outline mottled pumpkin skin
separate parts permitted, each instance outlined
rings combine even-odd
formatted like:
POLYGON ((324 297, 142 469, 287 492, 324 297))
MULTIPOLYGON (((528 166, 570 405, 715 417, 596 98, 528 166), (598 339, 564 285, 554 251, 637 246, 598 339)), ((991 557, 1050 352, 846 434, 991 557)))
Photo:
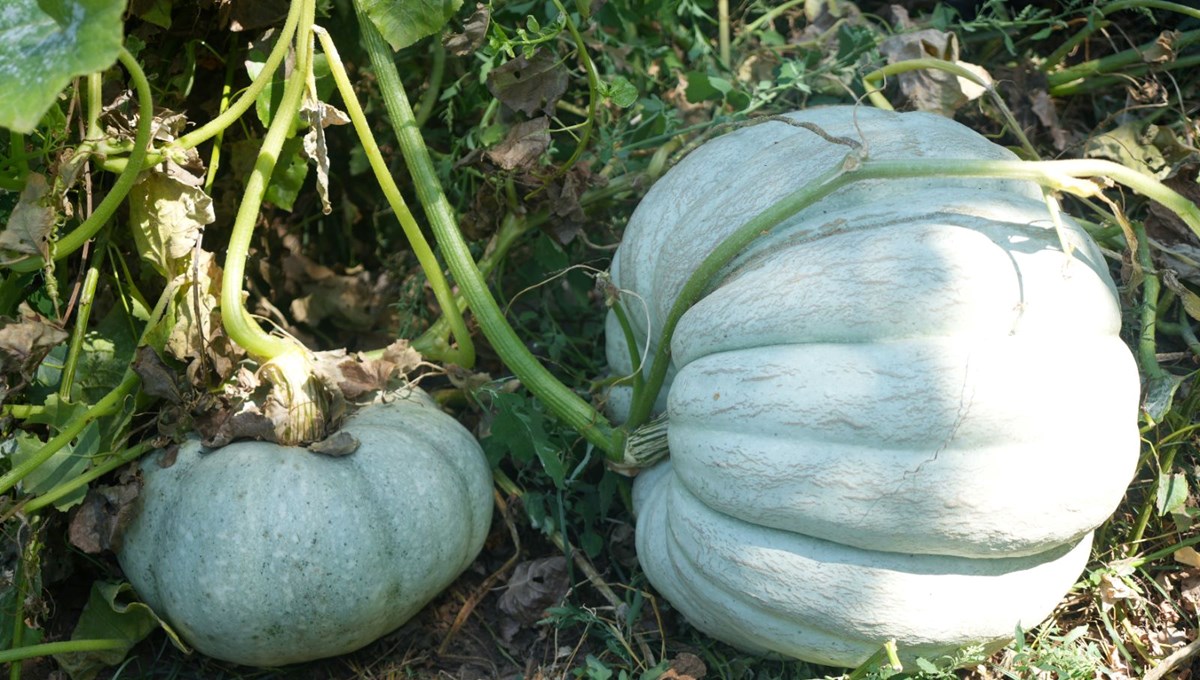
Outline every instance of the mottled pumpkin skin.
POLYGON ((275 666, 348 653, 399 627, 452 581, 475 559, 489 530, 492 502, 490 469, 476 440, 421 393, 413 392, 390 403, 370 406, 349 419, 344 428, 361 442, 354 454, 337 458, 262 442, 239 442, 211 452, 192 441, 180 447, 174 463, 165 468, 162 451, 141 462, 144 482, 136 518, 125 534, 118 559, 138 594, 200 652, 216 658, 255 666, 275 666))
MULTIPOLYGON (((1047 616, 1086 565, 1091 532, 1115 510, 1136 466, 1138 377, 1130 352, 1118 336, 1121 311, 1103 257, 1081 228, 1067 219, 1060 241, 1038 186, 1018 181, 937 178, 862 182, 848 187, 798 213, 739 256, 680 322, 672 340, 672 368, 666 393, 671 461, 636 481, 639 556, 651 582, 700 629, 742 647, 836 665, 856 665, 891 637, 912 654, 938 655, 966 644, 992 645, 1047 616)), ((660 328, 682 285, 704 256, 730 232, 788 193, 841 163, 849 150, 796 127, 766 122, 704 144, 658 182, 635 212, 613 264, 614 284, 624 289, 639 342, 660 328)), ((953 121, 928 114, 831 107, 790 114, 834 134, 864 141, 871 159, 940 158, 1013 159, 1013 154, 953 121)), ((629 352, 611 316, 607 336, 609 361, 617 375, 631 370, 629 352)), ((618 417, 629 396, 618 392, 613 399, 618 417)))

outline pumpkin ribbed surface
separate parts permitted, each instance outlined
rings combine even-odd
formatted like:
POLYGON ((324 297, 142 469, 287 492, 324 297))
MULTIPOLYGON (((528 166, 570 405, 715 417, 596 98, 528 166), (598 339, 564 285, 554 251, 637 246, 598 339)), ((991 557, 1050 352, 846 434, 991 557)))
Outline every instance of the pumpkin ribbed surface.
POLYGON ((344 428, 361 442, 357 452, 336 458, 262 442, 240 442, 209 452, 193 440, 182 446, 168 468, 160 452, 142 464, 144 484, 138 512, 118 554, 122 568, 140 596, 198 650, 209 656, 250 665, 274 666, 341 654, 357 649, 400 626, 457 577, 477 556, 489 529, 491 514, 491 473, 479 445, 465 429, 419 392, 390 403, 370 406, 348 420, 344 428))
MULTIPOLYGON (((1043 619, 1072 584, 1086 562, 1091 532, 1117 505, 1136 465, 1138 376, 1129 350, 1119 338, 1120 308, 1103 257, 1085 233, 1068 219, 1058 233, 1037 185, 1009 180, 926 178, 856 182, 797 213, 738 256, 680 321, 671 341, 672 368, 666 394, 671 462, 637 480, 638 552, 649 579, 698 627, 737 645, 826 663, 855 665, 892 637, 912 654, 939 654, 969 643, 992 644, 1043 619)), ((613 265, 613 283, 632 294, 624 296, 639 343, 659 327, 691 271, 722 239, 783 196, 840 164, 849 149, 792 126, 765 122, 702 145, 654 186, 635 212, 613 265)), ((863 141, 869 159, 942 158, 1010 160, 1013 154, 953 121, 931 115, 833 107, 790 114, 833 134, 863 141)), ((631 371, 628 349, 610 318, 607 351, 615 374, 631 371)), ((620 411, 628 396, 618 392, 612 401, 620 411)))

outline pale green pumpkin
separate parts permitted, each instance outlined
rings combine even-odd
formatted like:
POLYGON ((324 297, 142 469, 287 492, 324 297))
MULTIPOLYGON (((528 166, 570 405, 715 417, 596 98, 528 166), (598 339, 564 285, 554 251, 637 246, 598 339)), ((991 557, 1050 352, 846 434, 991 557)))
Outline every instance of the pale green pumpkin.
MULTIPOLYGON (((939 655, 969 644, 993 645, 1047 616, 1086 564, 1091 531, 1115 510, 1139 456, 1137 367, 1119 336, 1121 310, 1103 258, 1085 232, 1067 218, 1060 237, 1038 186, 1009 180, 925 178, 854 183, 794 215, 737 257, 681 320, 671 340, 671 378, 665 391, 671 461, 636 482, 639 557, 652 584, 702 630, 743 647, 831 664, 856 665, 893 637, 911 654, 939 655)), ((639 344, 658 329, 691 271, 724 237, 804 182, 837 168, 850 150, 803 129, 772 122, 736 131, 703 145, 659 181, 637 208, 613 263, 613 282, 623 290, 639 344)), ((862 141, 869 159, 948 158, 1011 160, 1014 155, 952 120, 920 113, 900 114, 867 108, 832 107, 790 114, 835 135, 862 141)), ((607 352, 615 374, 631 371, 629 352, 610 317, 607 352)), ((616 394, 618 412, 629 395, 616 394)))
POLYGON ((180 447, 172 465, 161 451, 141 462, 144 483, 136 517, 126 533, 117 557, 138 594, 200 652, 220 659, 257 666, 275 666, 342 654, 356 649, 399 627, 449 584, 475 559, 489 529, 492 505, 491 472, 477 442, 459 423, 440 411, 422 392, 414 391, 389 403, 369 406, 349 419, 343 429, 359 440, 359 449, 346 457, 330 457, 263 442, 241 442, 207 452, 194 440, 180 447))

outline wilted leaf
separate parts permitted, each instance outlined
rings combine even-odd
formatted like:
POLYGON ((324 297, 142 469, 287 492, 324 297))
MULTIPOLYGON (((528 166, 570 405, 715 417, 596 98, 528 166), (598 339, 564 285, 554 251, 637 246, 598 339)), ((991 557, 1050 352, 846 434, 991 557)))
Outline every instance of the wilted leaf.
POLYGON ((327 319, 333 319, 339 326, 355 329, 366 330, 374 327, 380 319, 382 308, 386 306, 379 297, 380 286, 385 280, 373 281, 370 273, 359 267, 338 275, 333 270, 318 264, 301 254, 293 254, 286 257, 283 264, 285 272, 303 290, 304 295, 293 300, 290 306, 292 317, 297 323, 315 326, 327 319))
POLYGON ((487 77, 488 90, 506 106, 532 117, 539 111, 551 114, 558 99, 565 93, 569 83, 569 70, 550 50, 541 49, 530 58, 519 56, 492 70, 487 77))
MULTIPOLYGON (((17 204, 13 209, 8 221, 0 235, 0 264, 10 264, 33 255, 49 261, 49 239, 55 228, 56 213, 51 204, 49 187, 45 177, 41 174, 31 173, 28 177, 17 204)), ((0 97, 1 101, 15 97, 0 97)))
POLYGON ((569 585, 566 557, 556 556, 523 562, 516 565, 505 592, 500 596, 498 604, 501 610, 524 625, 530 625, 543 618, 546 609, 555 605, 566 595, 569 585))
POLYGON ((422 361, 420 354, 409 347, 407 340, 399 340, 385 350, 381 358, 370 359, 361 354, 348 355, 344 350, 339 350, 315 353, 314 373, 327 385, 341 393, 347 399, 353 401, 371 393, 387 390, 392 379, 405 375, 415 369, 422 361))
POLYGON ((503 141, 486 152, 489 158, 506 170, 529 169, 536 167, 541 156, 549 147, 551 139, 549 132, 549 118, 544 115, 533 119, 516 124, 511 128, 503 141))
MULTIPOLYGON (((920 69, 899 74, 898 79, 901 91, 918 110, 933 112, 949 117, 970 99, 963 90, 958 75, 937 69, 920 69)), ((931 28, 919 31, 894 35, 880 43, 879 50, 886 57, 889 64, 916 59, 933 58, 956 63, 960 60, 957 36, 931 28)), ((983 71, 981 67, 975 66, 971 70, 983 71)))
POLYGON ((425 37, 440 32, 461 6, 463 0, 406 0, 402 3, 391 0, 356 0, 356 4, 367 16, 375 27, 394 50, 400 50, 425 37))
POLYGON ((130 191, 130 217, 135 243, 143 259, 168 279, 174 276, 179 262, 193 252, 205 226, 216 220, 211 198, 201 189, 157 171, 151 171, 143 175, 130 191))
POLYGON ((444 46, 453 56, 466 56, 472 53, 480 47, 486 39, 490 21, 490 8, 477 2, 476 9, 464 23, 462 33, 447 35, 443 41, 444 46))
POLYGON ((177 648, 188 654, 191 650, 181 641, 177 634, 144 603, 128 601, 132 594, 132 587, 127 583, 98 582, 94 582, 89 599, 71 636, 72 640, 106 639, 124 641, 123 648, 55 655, 55 660, 75 680, 91 680, 104 668, 119 664, 133 647, 158 627, 162 627, 177 648))
POLYGON ((1042 125, 1050 131, 1055 148, 1060 151, 1065 149, 1068 144, 1068 134, 1061 126, 1054 103, 1047 90, 1040 88, 1028 95, 1031 102, 1031 109, 1042 125))
POLYGON ((121 48, 126 0, 5 0, 0 11, 0 94, 0 125, 22 133, 30 133, 72 78, 106 69, 115 62, 121 48))
POLYGON ((121 484, 99 487, 88 492, 81 506, 72 514, 68 534, 71 544, 87 554, 98 554, 119 549, 122 534, 132 519, 136 507, 134 502, 140 492, 140 483, 132 475, 129 480, 121 484))

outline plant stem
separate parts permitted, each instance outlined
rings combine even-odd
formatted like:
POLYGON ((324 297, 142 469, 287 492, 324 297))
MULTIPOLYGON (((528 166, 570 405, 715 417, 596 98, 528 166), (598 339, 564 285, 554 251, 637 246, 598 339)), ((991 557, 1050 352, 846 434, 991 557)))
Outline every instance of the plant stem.
POLYGON ((155 447, 148 441, 130 447, 115 455, 105 462, 89 469, 86 473, 61 483, 19 507, 22 512, 31 513, 55 502, 66 495, 125 464, 138 458, 155 447))
POLYGON ((261 362, 304 348, 292 339, 273 336, 264 331, 244 308, 242 297, 246 260, 265 191, 284 142, 289 135, 298 115, 306 84, 306 75, 311 63, 311 30, 313 19, 313 0, 295 0, 292 7, 302 6, 298 30, 296 34, 296 62, 293 75, 287 80, 281 100, 264 138, 253 169, 247 181, 242 200, 235 218, 227 249, 220 302, 222 322, 230 338, 261 362))
POLYGON ((101 115, 103 106, 102 96, 102 71, 87 75, 87 96, 86 100, 87 108, 87 117, 86 140, 98 140, 102 138, 103 132, 99 124, 99 119, 101 115))
POLYGON ((1200 9, 1162 0, 1119 0, 1098 8, 1098 13, 1094 7, 1089 13, 1087 25, 1053 51, 1039 67, 1044 72, 1052 72, 1072 50, 1098 30, 1111 24, 1102 18, 1119 11, 1138 8, 1151 9, 1161 9, 1178 13, 1195 18, 1200 18, 1200 9))
POLYGON ((475 352, 472 338, 441 266, 407 205, 386 164, 357 98, 334 43, 326 31, 316 27, 316 32, 329 63, 331 73, 340 92, 345 106, 378 183, 397 218, 428 281, 458 344, 458 349, 446 348, 439 360, 457 364, 466 368, 474 367, 475 352))
POLYGON ((127 648, 129 643, 125 640, 113 639, 85 639, 45 643, 6 650, 0 650, 0 663, 10 663, 26 659, 58 654, 93 651, 118 650, 127 648))
MULTIPOLYGON (((1128 49, 1118 53, 1095 59, 1068 68, 1046 74, 1047 84, 1052 94, 1056 89, 1093 76, 1104 75, 1122 68, 1142 63, 1146 52, 1157 47, 1157 42, 1151 41, 1140 46, 1128 49)), ((1173 46, 1177 51, 1200 40, 1200 28, 1179 34, 1173 46)))
MULTIPOLYGON (((215 133, 204 184, 204 192, 210 193, 215 180, 221 159, 221 149, 225 128, 222 128, 215 133)), ((230 110, 233 77, 236 70, 236 62, 230 54, 227 58, 225 78, 222 89, 218 118, 230 110)))
MULTIPOLYGON (((519 215, 509 211, 502 220, 500 227, 490 240, 484 254, 477 263, 481 276, 486 280, 498 265, 506 259, 508 253, 522 236, 548 219, 548 213, 542 211, 538 213, 519 215)), ((413 347, 424 353, 423 347, 434 347, 445 343, 451 331, 446 313, 444 312, 428 329, 412 342, 413 347)), ((454 296, 454 305, 461 313, 468 308, 465 298, 459 294, 454 296)))
POLYGON ((80 417, 66 426, 59 434, 49 440, 35 453, 0 477, 0 493, 5 493, 18 483, 31 472, 64 447, 82 431, 91 422, 101 417, 116 412, 140 381, 138 376, 131 368, 126 370, 121 382, 80 417))
POLYGON ((386 107, 420 200, 451 271, 485 335, 505 363, 546 406, 553 413, 613 459, 621 455, 623 435, 612 428, 597 410, 560 382, 532 355, 504 318, 457 227, 451 208, 441 189, 432 161, 422 139, 389 49, 368 17, 364 14, 360 2, 355 4, 363 41, 375 70, 386 107))
MULTIPOLYGON (((138 100, 138 121, 134 145, 128 163, 109 192, 91 214, 73 230, 56 241, 53 259, 60 260, 72 254, 97 233, 113 215, 132 187, 142 167, 150 144, 151 127, 154 116, 151 87, 144 73, 132 55, 122 47, 118 58, 128 71, 133 82, 138 100)), ((11 264, 10 269, 21 272, 29 272, 42 268, 45 264, 39 256, 11 264)))
MULTIPOLYGON (((1138 77, 1150 71, 1155 65, 1140 63, 1132 66, 1119 74, 1113 75, 1106 75, 1077 79, 1062 85, 1053 86, 1047 90, 1050 95, 1056 97, 1071 96, 1106 89, 1118 85, 1122 87, 1128 85, 1131 77, 1138 77)), ((1192 68, 1200 63, 1200 55, 1192 54, 1185 56, 1179 57, 1157 68, 1163 72, 1192 68)))
MULTIPOLYGON (((40 566, 37 557, 38 538, 36 529, 37 523, 31 523, 30 527, 28 543, 18 551, 16 563, 13 574, 15 592, 13 612, 11 624, 11 644, 13 648, 19 648, 23 643, 25 624, 25 603, 30 579, 29 570, 30 565, 40 566)), ((12 664, 10 671, 10 680, 20 680, 21 674, 21 664, 12 664)))
POLYGON ((418 127, 423 127, 432 115, 435 108, 441 92, 441 86, 444 75, 446 58, 446 50, 440 41, 434 39, 432 43, 433 55, 433 63, 428 76, 428 87, 419 100, 415 115, 418 127))
POLYGON ((718 0, 717 4, 718 8, 718 52, 721 65, 727 69, 730 68, 731 62, 730 23, 729 0, 718 0))
POLYGON ((619 324, 630 356, 630 364, 632 368, 631 376, 624 376, 612 383, 616 385, 626 382, 631 382, 634 395, 644 390, 644 359, 641 349, 623 306, 618 300, 612 304, 611 309, 619 324))
POLYGON ((1153 379, 1163 379, 1167 377, 1166 371, 1157 362, 1156 329, 1161 282, 1154 270, 1147 236, 1143 225, 1135 222, 1132 226, 1136 239, 1136 255, 1142 276, 1142 299, 1139 309, 1140 327, 1137 346, 1138 361, 1144 374, 1153 379))
POLYGON ((61 376, 59 394, 61 400, 70 401, 76 368, 81 354, 83 342, 87 334, 87 330, 100 272, 100 268, 104 260, 108 240, 106 231, 98 240, 81 288, 80 299, 66 359, 61 376))

